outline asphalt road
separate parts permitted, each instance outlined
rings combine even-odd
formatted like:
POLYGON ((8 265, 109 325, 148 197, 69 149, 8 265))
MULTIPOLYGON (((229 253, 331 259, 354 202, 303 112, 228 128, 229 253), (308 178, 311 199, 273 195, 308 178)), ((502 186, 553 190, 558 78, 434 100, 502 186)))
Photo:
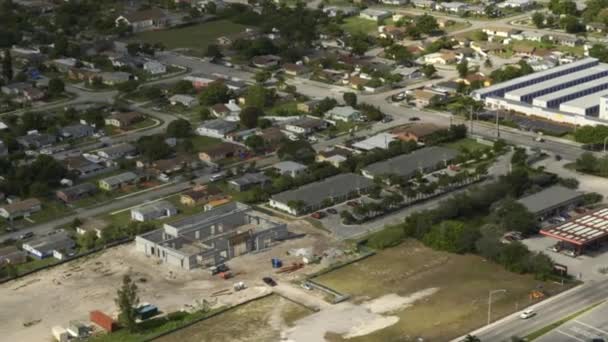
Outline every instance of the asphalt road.
POLYGON ((541 328, 601 301, 608 297, 608 282, 602 281, 590 281, 582 285, 561 295, 559 298, 552 299, 550 298, 531 307, 537 314, 533 317, 526 320, 519 318, 518 314, 512 315, 489 327, 490 329, 481 329, 472 333, 484 341, 492 342, 509 341, 512 336, 524 337, 529 334, 541 328))
POLYGON ((588 312, 568 322, 535 340, 538 342, 586 342, 595 339, 599 339, 608 340, 608 322, 605 317, 608 317, 608 304, 604 303, 588 312))

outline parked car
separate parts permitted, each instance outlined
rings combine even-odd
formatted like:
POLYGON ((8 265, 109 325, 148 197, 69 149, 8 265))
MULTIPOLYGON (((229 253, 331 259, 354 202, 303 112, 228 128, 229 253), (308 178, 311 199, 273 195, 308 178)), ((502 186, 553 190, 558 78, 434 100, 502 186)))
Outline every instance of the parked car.
POLYGON ((262 279, 264 283, 272 287, 276 286, 277 285, 276 281, 275 281, 270 277, 265 277, 262 279))
POLYGON ((416 116, 409 118, 409 121, 418 121, 421 119, 418 117, 414 117, 416 116))
POLYGON ((555 160, 557 161, 561 161, 562 159, 561 155, 556 154, 555 156, 555 160))
POLYGON ((361 204, 359 202, 355 201, 349 201, 348 200, 347 205, 353 207, 357 207, 361 204))
POLYGON ((25 233, 21 235, 20 235, 19 239, 22 240, 29 239, 27 238, 31 238, 35 235, 34 234, 33 232, 29 232, 25 233))
POLYGON ((210 267, 209 270, 212 276, 220 273, 227 272, 229 271, 229 267, 224 264, 220 264, 220 265, 210 267))
POLYGON ((385 115, 382 120, 383 123, 388 123, 393 121, 393 118, 391 116, 387 115, 385 115))
POLYGON ((527 319, 532 317, 536 315, 536 314, 533 309, 529 309, 524 311, 520 314, 520 318, 523 319, 527 319))
POLYGON ((338 211, 337 210, 333 208, 329 208, 328 210, 327 208, 327 212, 330 214, 334 215, 338 213, 338 211))
POLYGON ((301 284, 301 287, 305 289, 311 291, 309 290, 313 290, 312 286, 307 282, 305 282, 301 284))
POLYGON ((327 215, 323 212, 318 211, 320 212, 316 212, 312 214, 311 213, 311 217, 315 219, 321 219, 325 217, 327 215))

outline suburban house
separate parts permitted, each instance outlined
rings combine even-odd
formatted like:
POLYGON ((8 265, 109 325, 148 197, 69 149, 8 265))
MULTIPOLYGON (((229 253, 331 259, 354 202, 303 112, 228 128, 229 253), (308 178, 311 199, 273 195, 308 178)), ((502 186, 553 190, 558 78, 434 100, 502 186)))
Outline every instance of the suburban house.
POLYGON ((410 2, 414 7, 422 9, 430 9, 432 10, 436 8, 436 1, 430 0, 411 0, 410 2))
POLYGON ((119 16, 115 21, 116 26, 125 25, 132 27, 133 32, 138 32, 165 28, 170 21, 163 11, 157 8, 152 8, 130 13, 119 16))
POLYGON ((85 178, 92 177, 105 172, 111 171, 112 169, 105 166, 100 163, 91 161, 81 156, 75 157, 69 157, 63 160, 63 163, 67 170, 75 172, 79 178, 85 178))
POLYGON ((209 147, 199 153, 199 159, 206 162, 215 162, 224 159, 238 156, 246 152, 248 150, 244 147, 233 143, 225 142, 209 147))
POLYGON ((422 108, 430 105, 432 100, 436 99, 440 101, 444 100, 446 97, 445 93, 440 92, 426 89, 416 89, 414 92, 414 102, 417 108, 422 108))
POLYGON ((170 217, 176 215, 178 212, 177 208, 171 203, 167 201, 163 200, 154 203, 145 205, 135 208, 131 209, 131 219, 135 221, 142 222, 153 220, 157 219, 170 217))
POLYGON ((485 27, 481 30, 489 36, 495 36, 504 38, 508 38, 516 34, 520 34, 521 30, 516 29, 508 27, 497 27, 492 26, 488 27, 485 27))
POLYGON ((458 14, 467 12, 468 10, 468 6, 466 3, 458 2, 441 2, 436 5, 436 9, 439 10, 458 14))
POLYGON ((307 166, 296 162, 290 161, 282 161, 275 164, 271 167, 275 170, 281 175, 285 175, 289 176, 293 178, 298 177, 298 176, 307 172, 308 168, 307 166))
POLYGON ((302 64, 289 63, 285 63, 283 66, 283 71, 284 69, 285 74, 292 76, 300 76, 308 73, 309 72, 309 68, 302 64))
POLYGON ((599 22, 592 22, 587 24, 586 25, 586 31, 589 32, 593 32, 602 33, 606 31, 606 24, 599 22))
POLYGON ((360 12, 359 17, 366 19, 375 21, 379 22, 391 17, 392 15, 391 11, 372 9, 368 8, 360 12))
POLYGON ((390 132, 395 135, 397 139, 404 141, 424 142, 424 138, 441 130, 447 129, 445 127, 441 127, 430 123, 420 123, 412 125, 397 127, 390 132))
POLYGON ((374 185, 373 181, 359 175, 351 173, 337 175, 323 180, 305 185, 296 189, 283 192, 272 196, 269 202, 270 207, 284 211, 293 215, 299 215, 321 209, 332 203, 339 203, 359 196, 368 192, 374 185))
POLYGON ((147 72, 152 75, 158 75, 163 74, 167 72, 167 69, 165 65, 159 62, 154 60, 146 61, 143 65, 143 70, 147 72))
POLYGON ((111 225, 105 221, 101 219, 91 218, 87 218, 83 223, 76 228, 76 233, 80 235, 87 234, 89 232, 93 232, 98 238, 102 238, 103 230, 111 225))
POLYGON ((297 106, 297 110, 301 112, 307 113, 311 113, 315 111, 321 101, 319 100, 309 100, 307 101, 298 103, 297 106))
POLYGON ((191 82, 194 88, 197 89, 201 89, 208 86, 211 82, 216 82, 217 78, 218 77, 211 76, 204 74, 194 74, 184 77, 184 80, 191 82))
POLYGON ((353 153, 352 151, 344 148, 338 147, 334 147, 330 149, 318 152, 315 158, 315 162, 327 162, 331 164, 335 167, 340 167, 340 165, 350 157, 353 153))
POLYGON ((56 193, 56 197, 60 200, 66 203, 71 203, 78 200, 94 195, 98 190, 96 186, 92 183, 81 183, 81 184, 58 190, 56 193))
POLYGON ((134 124, 144 120, 145 119, 145 115, 141 113, 137 112, 116 112, 111 114, 111 116, 105 119, 105 124, 123 129, 127 128, 134 124))
POLYGON ((41 203, 38 199, 34 198, 30 198, 25 200, 11 203, 0 207, 0 216, 8 220, 12 220, 31 216, 34 213, 41 211, 42 207, 41 203))
POLYGON ((57 140, 56 136, 50 134, 34 132, 35 133, 24 135, 26 136, 21 136, 16 138, 17 142, 22 146, 27 149, 39 149, 53 145, 57 140))
POLYGON ((271 55, 263 55, 259 56, 256 56, 252 58, 251 63, 254 67, 264 69, 272 69, 277 67, 280 65, 281 59, 279 56, 271 55))
POLYGON ((272 126, 257 132, 258 135, 261 136, 267 146, 268 146, 272 149, 277 147, 280 142, 286 137, 279 127, 272 126))
POLYGON ((137 150, 135 146, 128 143, 123 143, 111 146, 98 150, 97 153, 98 156, 108 160, 114 160, 129 156, 135 155, 137 150))
POLYGON ((109 86, 113 86, 130 81, 131 80, 135 79, 135 76, 127 72, 119 71, 115 71, 111 72, 102 72, 98 74, 101 79, 103 84, 109 86))
POLYGON ((434 171, 440 168, 447 167, 449 162, 453 160, 458 155, 458 151, 449 148, 433 146, 417 150, 409 154, 402 155, 383 161, 371 164, 361 170, 362 175, 373 180, 374 178, 393 174, 408 179, 412 177, 418 172, 427 173, 434 171))
POLYGON ((238 202, 231 202, 201 213, 170 223, 165 223, 162 228, 140 235, 136 237, 136 250, 171 267, 180 269, 191 270, 196 268, 213 266, 247 253, 263 250, 288 237, 286 224, 273 221, 254 212, 250 207, 238 202))
POLYGON ((261 172, 256 173, 247 173, 243 175, 232 180, 228 181, 228 186, 232 189, 236 191, 241 192, 246 191, 256 186, 262 187, 263 188, 271 184, 271 179, 265 175, 261 172))
POLYGON ((22 249, 37 259, 41 259, 65 253, 72 250, 76 245, 74 241, 65 231, 61 230, 56 232, 53 234, 38 237, 23 243, 22 249))
POLYGON ((59 131, 60 136, 66 139, 78 139, 87 137, 92 136, 95 132, 95 130, 92 126, 78 123, 78 124, 69 125, 62 128, 59 131))
POLYGON ((174 106, 179 104, 188 108, 190 108, 198 105, 199 103, 198 99, 196 97, 189 95, 181 94, 178 94, 174 95, 169 98, 169 102, 174 106))
POLYGON ((349 122, 360 121, 361 119, 361 112, 358 110, 350 106, 345 106, 341 107, 335 107, 330 110, 325 114, 326 118, 337 121, 349 122))
POLYGON ((99 188, 106 191, 111 191, 116 190, 129 185, 133 185, 139 182, 141 178, 136 173, 132 172, 125 172, 120 174, 102 179, 99 182, 99 188))
POLYGON ((240 105, 239 107, 234 100, 230 100, 227 104, 219 104, 213 105, 210 109, 211 113, 216 117, 228 121, 236 122, 240 120, 239 115, 241 111, 240 105))
POLYGON ((193 207, 199 205, 204 204, 213 199, 223 198, 222 192, 220 188, 204 185, 202 186, 197 186, 190 190, 185 192, 180 195, 180 203, 186 206, 193 207))
POLYGON ((535 5, 535 1, 533 0, 507 0, 505 1, 497 4, 497 7, 502 8, 509 8, 523 10, 529 9, 535 5))
POLYGON ((289 122, 285 124, 284 129, 289 132, 297 134, 306 135, 313 133, 313 132, 327 128, 327 123, 323 120, 318 119, 304 116, 289 122))
POLYGON ((253 128, 251 129, 240 130, 238 131, 232 132, 227 134, 226 138, 228 141, 237 142, 241 142, 245 141, 248 137, 255 135, 257 135, 258 130, 257 128, 253 128))
POLYGON ((201 136, 207 136, 217 138, 225 138, 227 134, 233 131, 238 127, 238 123, 219 119, 204 122, 196 129, 196 133, 201 136))

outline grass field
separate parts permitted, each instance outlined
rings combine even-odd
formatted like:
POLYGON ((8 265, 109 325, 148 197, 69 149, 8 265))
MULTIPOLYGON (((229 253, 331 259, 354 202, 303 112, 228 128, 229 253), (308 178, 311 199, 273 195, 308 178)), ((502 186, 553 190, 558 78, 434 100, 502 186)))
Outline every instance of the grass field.
POLYGON ((460 151, 461 148, 465 148, 470 151, 475 151, 483 149, 490 147, 489 146, 482 144, 478 142, 474 139, 469 138, 465 138, 454 142, 445 144, 445 147, 451 148, 460 151))
POLYGON ((378 25, 376 21, 361 18, 357 17, 352 17, 345 19, 343 24, 341 25, 342 29, 351 34, 361 33, 368 34, 372 34, 377 32, 378 25))
MULTIPOLYGON (((368 342, 401 340, 403 336, 415 337, 420 336, 429 341, 444 341, 454 338, 485 324, 489 291, 499 289, 507 290, 506 294, 498 294, 493 297, 492 316, 494 320, 520 309, 530 304, 529 293, 540 285, 547 294, 554 294, 565 289, 558 284, 538 281, 532 276, 514 274, 506 271, 502 267, 472 255, 458 255, 434 251, 415 241, 408 241, 396 247, 382 251, 376 255, 316 278, 316 280, 343 293, 351 294, 354 302, 361 302, 388 294, 406 296, 415 292, 431 288, 438 288, 436 293, 416 303, 411 307, 393 312, 401 319, 396 324, 368 335, 347 340, 354 342, 364 341, 368 342)), ((332 335, 330 341, 343 341, 342 336, 332 335)))
POLYGON ((156 342, 188 342, 211 341, 237 341, 242 342, 253 341, 279 341, 281 329, 292 324, 296 320, 301 318, 311 313, 308 309, 276 295, 273 295, 241 306, 161 338, 156 342))
POLYGON ((214 43, 215 39, 221 36, 229 36, 244 31, 246 26, 236 24, 226 20, 218 20, 205 23, 179 28, 157 31, 149 31, 136 34, 131 40, 134 41, 141 41, 149 43, 162 43, 168 49, 185 48, 190 49, 193 55, 202 56, 206 50, 208 45, 214 43))

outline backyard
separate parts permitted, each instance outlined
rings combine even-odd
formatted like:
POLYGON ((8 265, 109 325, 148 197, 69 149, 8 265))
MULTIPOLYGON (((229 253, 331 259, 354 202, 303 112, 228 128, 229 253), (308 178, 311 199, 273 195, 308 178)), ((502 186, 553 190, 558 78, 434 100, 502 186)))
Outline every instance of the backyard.
POLYGON ((236 308, 156 340, 160 342, 231 341, 239 342, 250 341, 279 341, 282 328, 291 326, 293 322, 311 313, 307 308, 275 295, 271 295, 236 308))
MULTIPOLYGON (((404 305, 391 313, 400 319, 394 324, 369 334, 349 339, 349 341, 389 341, 402 339, 405 335, 411 338, 422 337, 426 340, 443 341, 454 338, 485 324, 487 317, 488 292, 492 290, 501 289, 507 290, 504 294, 500 293, 494 295, 492 305, 492 319, 495 320, 533 303, 529 296, 531 291, 540 288, 549 296, 565 290, 561 285, 535 280, 533 276, 516 274, 508 272, 498 265, 473 255, 460 255, 434 251, 415 241, 409 240, 396 247, 381 251, 376 255, 316 278, 315 280, 338 291, 352 295, 352 302, 361 303, 384 296, 394 296, 398 299, 411 297, 418 293, 427 293, 410 306, 404 305)), ((329 332, 326 337, 329 341, 345 341, 344 336, 329 332)))
POLYGON ((219 36, 229 36, 244 31, 247 27, 242 25, 233 23, 227 20, 218 20, 205 23, 178 28, 159 31, 149 31, 136 34, 131 40, 134 41, 140 41, 150 43, 162 43, 168 49, 189 49, 193 55, 202 56, 206 50, 207 46, 213 43, 219 36))
POLYGON ((377 33, 378 23, 375 21, 361 18, 357 17, 351 17, 344 20, 344 22, 341 26, 343 30, 351 34, 361 33, 368 34, 372 34, 377 33))

